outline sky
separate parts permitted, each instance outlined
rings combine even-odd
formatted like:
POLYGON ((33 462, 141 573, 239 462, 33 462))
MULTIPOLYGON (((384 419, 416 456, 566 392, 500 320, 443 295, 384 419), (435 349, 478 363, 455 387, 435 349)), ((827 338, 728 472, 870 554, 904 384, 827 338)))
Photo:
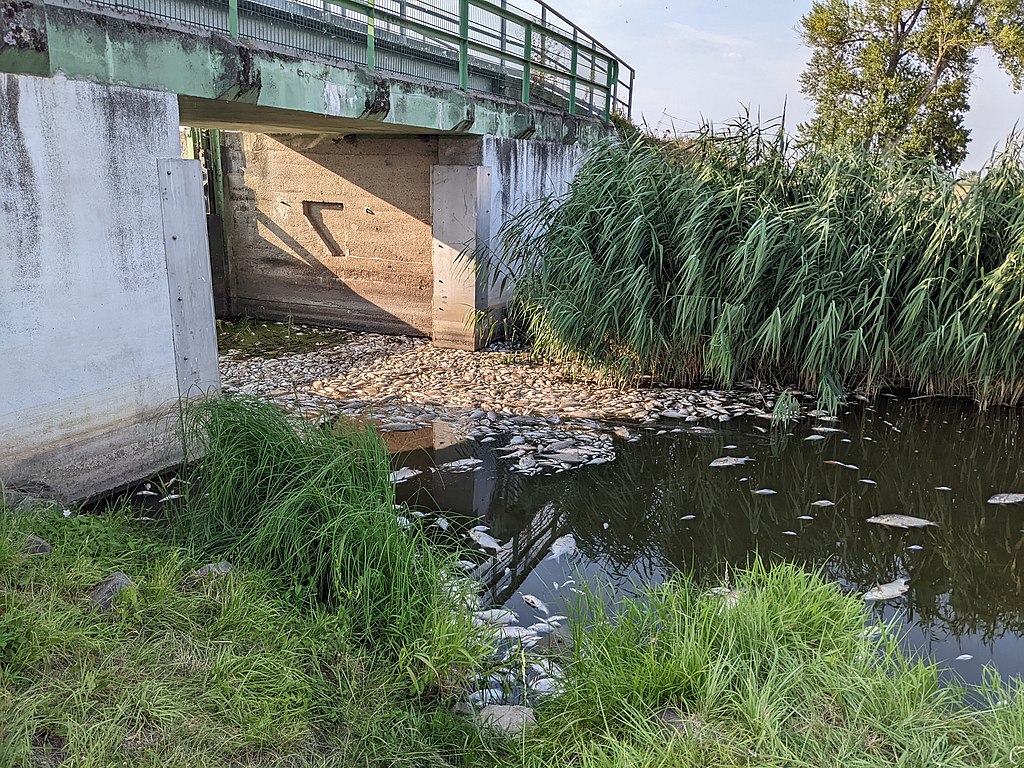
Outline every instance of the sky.
MULTIPOLYGON (((811 8, 811 0, 553 0, 549 2, 637 70, 633 118, 638 122, 642 119, 652 128, 689 130, 703 119, 720 122, 739 115, 744 106, 767 120, 785 113, 792 127, 806 119, 810 108, 800 91, 799 78, 810 55, 798 36, 799 20, 811 8)), ((966 125, 972 130, 970 150, 964 169, 978 169, 1019 121, 1024 129, 1024 93, 1013 93, 1009 79, 986 50, 979 57, 966 125)))

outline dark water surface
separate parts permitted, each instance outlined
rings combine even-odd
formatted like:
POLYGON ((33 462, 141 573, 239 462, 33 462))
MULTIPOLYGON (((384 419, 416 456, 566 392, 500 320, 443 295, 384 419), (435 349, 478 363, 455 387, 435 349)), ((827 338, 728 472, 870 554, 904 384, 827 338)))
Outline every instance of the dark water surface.
POLYGON ((996 409, 982 413, 973 404, 882 397, 872 404, 857 404, 835 422, 802 421, 788 429, 764 433, 767 422, 745 418, 714 426, 711 435, 683 423, 659 425, 633 444, 617 440, 617 461, 551 476, 525 477, 512 473, 488 445, 457 442, 447 430, 401 435, 397 464, 426 468, 472 455, 484 460, 479 471, 457 474, 430 472, 399 486, 399 498, 422 510, 440 510, 452 524, 448 536, 483 522, 498 541, 513 543, 505 559, 476 555, 487 601, 515 609, 524 625, 540 613, 523 602, 522 593, 536 595, 558 614, 571 594, 567 578, 591 578, 615 584, 622 595, 681 571, 715 584, 732 568, 745 565, 755 552, 770 560, 784 559, 821 567, 828 578, 859 594, 880 583, 907 577, 911 588, 905 596, 868 606, 880 616, 904 623, 907 646, 956 671, 969 682, 978 682, 987 663, 1007 677, 1024 674, 1024 556, 1024 504, 1001 506, 985 503, 995 493, 1024 491, 1024 448, 1020 410, 996 409), (894 513, 923 517, 938 523, 937 527, 906 531, 867 523, 869 516, 894 513), (544 559, 555 537, 572 532, 580 550, 574 558, 544 559), (729 456, 751 456, 755 462, 732 468, 709 468, 712 459, 729 456), (844 430, 817 441, 806 441, 816 425, 844 430), (834 507, 811 506, 819 498, 836 502, 834 507), (754 495, 755 489, 773 489, 776 495, 754 495))

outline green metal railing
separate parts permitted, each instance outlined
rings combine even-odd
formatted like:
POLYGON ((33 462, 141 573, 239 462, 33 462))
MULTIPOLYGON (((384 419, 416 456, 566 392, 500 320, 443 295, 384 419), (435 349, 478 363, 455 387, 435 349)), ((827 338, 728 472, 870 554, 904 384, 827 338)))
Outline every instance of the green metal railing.
POLYGON ((506 0, 83 0, 92 3, 225 32, 233 37, 269 43, 319 57, 337 58, 373 69, 400 73, 467 90, 491 92, 529 104, 537 103, 560 108, 571 114, 585 114, 608 119, 614 111, 630 116, 635 72, 604 45, 541 0, 517 0, 519 7, 506 0))

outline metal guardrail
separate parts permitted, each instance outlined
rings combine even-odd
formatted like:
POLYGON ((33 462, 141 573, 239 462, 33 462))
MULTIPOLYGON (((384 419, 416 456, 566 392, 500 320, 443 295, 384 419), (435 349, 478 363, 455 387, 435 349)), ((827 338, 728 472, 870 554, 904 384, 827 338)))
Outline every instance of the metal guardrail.
POLYGON ((466 90, 477 90, 513 98, 525 104, 538 103, 607 120, 613 111, 631 116, 635 71, 594 38, 541 0, 519 0, 527 9, 515 6, 507 0, 84 0, 89 3, 223 32, 233 37, 268 43, 316 56, 339 59, 378 70, 400 73, 466 90))

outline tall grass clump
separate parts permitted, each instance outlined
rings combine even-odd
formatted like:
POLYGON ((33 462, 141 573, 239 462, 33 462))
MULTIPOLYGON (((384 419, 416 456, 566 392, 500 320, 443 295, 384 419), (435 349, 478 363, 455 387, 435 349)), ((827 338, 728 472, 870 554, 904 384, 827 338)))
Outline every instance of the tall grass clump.
POLYGON ((643 768, 647 766, 926 766, 1009 765, 1008 758, 1019 745, 1024 712, 1018 684, 1003 685, 996 677, 967 697, 967 690, 941 679, 936 666, 908 657, 889 627, 866 628, 863 602, 818 575, 788 564, 769 566, 756 560, 749 569, 737 574, 731 590, 705 591, 687 577, 651 588, 639 599, 611 601, 610 595, 590 594, 579 607, 574 630, 574 648, 564 694, 546 704, 528 764, 643 768))
POLYGON ((602 145, 590 155, 566 196, 548 199, 509 220, 497 272, 517 275, 517 313, 541 354, 605 370, 624 380, 645 376, 681 383, 707 379, 726 386, 751 378, 815 389, 825 405, 834 406, 850 386, 905 386, 920 392, 972 397, 983 403, 1020 401, 1024 392, 1024 168, 1021 144, 1014 141, 976 177, 961 180, 925 162, 894 154, 834 153, 789 147, 782 127, 775 131, 741 120, 720 130, 707 127, 685 140, 665 142, 643 137, 602 145))
POLYGON ((468 612, 459 608, 460 590, 449 556, 432 546, 420 528, 399 524, 387 450, 370 427, 350 421, 321 427, 289 416, 273 405, 245 399, 219 398, 192 405, 186 416, 187 441, 197 457, 189 502, 181 507, 176 522, 191 542, 202 550, 278 572, 291 584, 296 597, 341 614, 356 642, 397 661, 415 685, 425 687, 443 683, 445 676, 475 662, 479 648, 468 612))

